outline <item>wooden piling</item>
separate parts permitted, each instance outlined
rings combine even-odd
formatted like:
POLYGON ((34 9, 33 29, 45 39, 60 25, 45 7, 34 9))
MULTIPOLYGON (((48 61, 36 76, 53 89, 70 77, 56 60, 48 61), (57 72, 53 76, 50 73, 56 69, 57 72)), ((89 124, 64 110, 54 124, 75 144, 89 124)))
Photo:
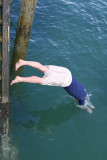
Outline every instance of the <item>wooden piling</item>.
POLYGON ((16 147, 11 144, 11 138, 9 128, 10 130, 9 125, 9 103, 5 104, 7 103, 3 104, 0 104, 0 160, 17 160, 18 158, 18 152, 16 147))
POLYGON ((37 0, 22 0, 20 13, 18 23, 16 34, 16 38, 15 41, 13 54, 12 61, 12 66, 14 66, 16 62, 20 59, 25 59, 27 52, 28 45, 29 41, 30 34, 33 20, 34 14, 36 3, 37 0))
POLYGON ((4 160, 8 160, 10 156, 10 144, 9 129, 9 104, 3 104, 1 105, 0 106, 0 120, 1 118, 0 125, 0 142, 1 140, 0 147, 0 159, 2 160, 2 159, 4 160))
POLYGON ((9 99, 9 27, 10 11, 10 2, 6 0, 3 0, 2 3, 2 32, 1 36, 2 48, 2 103, 8 103, 9 99))

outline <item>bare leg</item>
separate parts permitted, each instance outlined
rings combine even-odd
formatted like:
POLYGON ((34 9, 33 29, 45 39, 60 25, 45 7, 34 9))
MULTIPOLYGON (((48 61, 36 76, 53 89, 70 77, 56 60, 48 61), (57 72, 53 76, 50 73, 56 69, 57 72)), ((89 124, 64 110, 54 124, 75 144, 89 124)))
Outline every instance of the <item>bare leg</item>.
POLYGON ((38 76, 26 77, 22 77, 16 76, 14 80, 12 80, 11 84, 9 85, 11 85, 15 83, 24 82, 33 83, 37 83, 42 84, 44 80, 44 78, 36 77, 38 76))
POLYGON ((38 62, 30 61, 25 61, 21 59, 18 59, 20 60, 16 63, 15 70, 16 70, 20 67, 26 65, 28 65, 38 69, 43 72, 45 72, 47 69, 47 67, 43 65, 38 62))

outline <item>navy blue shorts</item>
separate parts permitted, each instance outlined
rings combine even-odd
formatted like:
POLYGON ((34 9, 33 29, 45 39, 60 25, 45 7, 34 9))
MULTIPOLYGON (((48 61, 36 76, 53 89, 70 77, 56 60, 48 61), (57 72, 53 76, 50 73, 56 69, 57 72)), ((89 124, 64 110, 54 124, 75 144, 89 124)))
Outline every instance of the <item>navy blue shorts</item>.
POLYGON ((72 96, 77 100, 78 100, 79 104, 80 105, 84 105, 87 94, 86 93, 86 89, 84 85, 80 82, 77 80, 72 76, 72 81, 70 85, 66 87, 63 88, 72 96))

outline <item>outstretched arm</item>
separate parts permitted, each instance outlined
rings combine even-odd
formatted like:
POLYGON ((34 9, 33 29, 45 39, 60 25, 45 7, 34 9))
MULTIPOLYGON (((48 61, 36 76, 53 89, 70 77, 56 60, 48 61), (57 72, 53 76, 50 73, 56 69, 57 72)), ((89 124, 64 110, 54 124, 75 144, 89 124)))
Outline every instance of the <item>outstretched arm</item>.
POLYGON ((89 107, 81 105, 78 105, 78 107, 85 110, 89 113, 92 113, 92 111, 89 107))

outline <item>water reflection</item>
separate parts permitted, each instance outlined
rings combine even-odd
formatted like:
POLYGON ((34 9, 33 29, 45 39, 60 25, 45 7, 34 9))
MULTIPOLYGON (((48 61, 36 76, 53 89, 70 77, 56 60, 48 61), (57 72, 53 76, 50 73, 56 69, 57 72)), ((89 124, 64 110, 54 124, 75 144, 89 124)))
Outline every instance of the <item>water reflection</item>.
POLYGON ((23 127, 28 128, 35 128, 37 132, 38 131, 41 131, 46 133, 49 132, 49 128, 51 127, 55 127, 58 126, 63 123, 71 119, 72 116, 78 113, 79 113, 79 109, 74 106, 76 105, 72 102, 73 103, 65 104, 67 105, 59 104, 56 109, 56 106, 55 109, 53 108, 46 109, 41 111, 32 111, 30 114, 32 118, 26 122, 22 123, 23 127))
POLYGON ((17 151, 15 147, 13 146, 11 146, 11 139, 9 133, 9 104, 2 104, 0 107, 0 160, 11 160, 9 159, 13 160, 17 160, 17 151))

